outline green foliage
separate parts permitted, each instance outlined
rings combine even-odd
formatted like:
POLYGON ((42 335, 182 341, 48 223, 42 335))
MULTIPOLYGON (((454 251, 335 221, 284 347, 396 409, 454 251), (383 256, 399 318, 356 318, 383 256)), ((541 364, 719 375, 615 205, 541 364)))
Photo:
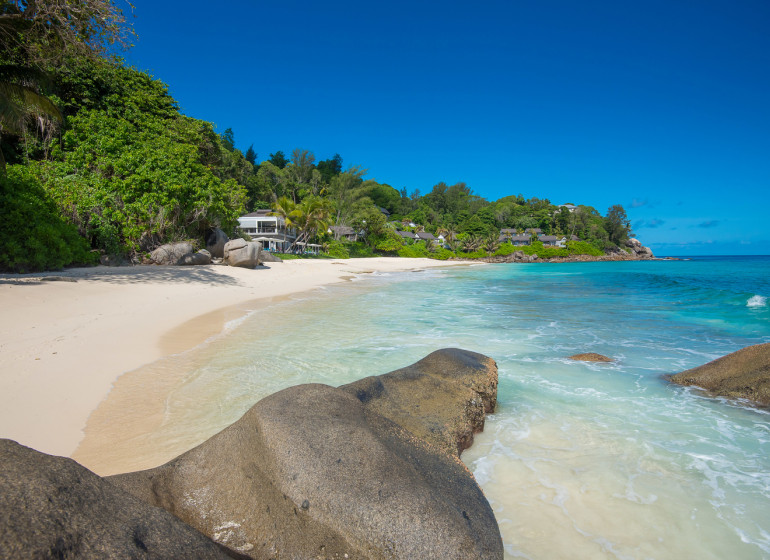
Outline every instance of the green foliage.
POLYGON ((377 256, 376 255, 373 250, 365 242, 358 241, 347 245, 351 258, 365 258, 377 256))
POLYGON ((350 258, 350 253, 348 249, 344 243, 340 241, 334 241, 329 242, 327 250, 325 252, 332 257, 342 259, 346 259, 350 258))
POLYGON ((566 244, 570 255, 581 255, 600 256, 605 253, 590 243, 583 241, 568 241, 566 244))
POLYGON ((288 161, 285 156, 284 151, 279 150, 274 153, 269 155, 269 162, 273 165, 280 169, 284 169, 288 163, 288 161))
POLYGON ((427 247, 424 242, 418 242, 411 245, 401 247, 397 252, 399 257, 410 258, 426 258, 431 256, 429 252, 427 247))
POLYGON ((80 264, 93 264, 98 261, 98 255, 89 251, 88 243, 78 234, 77 228, 66 222, 51 199, 35 177, 30 174, 28 170, 21 166, 10 166, 7 177, 0 178, 0 206, 3 210, 3 218, 0 222, 0 270, 7 272, 30 272, 61 268, 65 266, 80 264))
POLYGON ((443 247, 436 249, 433 253, 429 255, 430 258, 438 260, 447 260, 456 256, 455 253, 443 247))
POLYGON ((374 245, 375 249, 378 251, 386 253, 394 253, 403 247, 403 240, 394 230, 388 229, 377 239, 374 245))
POLYGON ((520 250, 520 247, 516 247, 510 243, 502 243, 499 247, 494 253, 494 256, 507 256, 514 253, 515 251, 520 250))

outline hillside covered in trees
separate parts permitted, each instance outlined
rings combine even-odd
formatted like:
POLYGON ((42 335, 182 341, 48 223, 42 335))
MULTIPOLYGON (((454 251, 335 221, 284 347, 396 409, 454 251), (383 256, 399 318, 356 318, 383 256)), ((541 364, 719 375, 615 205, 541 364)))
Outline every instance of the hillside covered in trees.
POLYGON ((577 200, 557 207, 550 200, 512 195, 493 201, 485 200, 464 183, 396 188, 368 177, 365 168, 355 165, 344 167, 343 157, 334 153, 321 160, 309 149, 277 150, 261 162, 251 146, 244 154, 235 147, 235 133, 231 127, 219 134, 211 123, 182 115, 165 84, 117 59, 103 57, 105 44, 125 39, 125 27, 109 1, 88 0, 95 10, 84 15, 83 29, 72 29, 78 20, 67 20, 71 34, 54 34, 56 2, 38 2, 47 13, 31 12, 25 2, 5 2, 0 10, 0 95, 1 150, 0 204, 4 214, 0 230, 0 270, 27 271, 98 262, 100 255, 121 255, 137 260, 161 243, 189 239, 200 243, 207 231, 218 226, 231 236, 237 235, 237 217, 257 209, 271 208, 335 256, 366 254, 434 255, 439 258, 488 255, 501 249, 500 231, 539 228, 545 233, 580 238, 568 245, 568 252, 599 253, 623 246, 631 230, 622 206, 612 206, 605 215, 577 200), (446 247, 404 240, 395 230, 404 228, 444 235, 446 247), (351 226, 362 239, 348 248, 327 233, 331 225, 351 226), (108 23, 100 28, 88 27, 97 17, 108 23))

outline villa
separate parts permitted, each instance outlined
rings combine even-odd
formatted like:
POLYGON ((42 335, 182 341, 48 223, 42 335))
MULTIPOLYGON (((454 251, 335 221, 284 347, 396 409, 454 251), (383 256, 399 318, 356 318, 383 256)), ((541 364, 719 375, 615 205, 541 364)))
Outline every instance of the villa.
POLYGON ((510 243, 515 246, 519 246, 530 245, 531 238, 530 235, 518 234, 516 235, 512 235, 510 239, 510 243))
POLYGON ((272 252, 286 252, 296 239, 296 231, 292 228, 286 228, 285 221, 281 216, 271 216, 272 210, 268 209, 259 209, 256 211, 245 215, 238 218, 240 228, 245 233, 251 236, 254 241, 261 242, 264 250, 272 252))

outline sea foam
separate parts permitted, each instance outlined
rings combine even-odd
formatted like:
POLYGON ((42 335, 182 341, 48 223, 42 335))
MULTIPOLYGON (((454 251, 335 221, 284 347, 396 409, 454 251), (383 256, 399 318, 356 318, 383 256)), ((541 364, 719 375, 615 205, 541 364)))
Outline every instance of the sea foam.
POLYGON ((746 307, 765 307, 767 302, 767 297, 759 295, 755 295, 747 300, 746 307))

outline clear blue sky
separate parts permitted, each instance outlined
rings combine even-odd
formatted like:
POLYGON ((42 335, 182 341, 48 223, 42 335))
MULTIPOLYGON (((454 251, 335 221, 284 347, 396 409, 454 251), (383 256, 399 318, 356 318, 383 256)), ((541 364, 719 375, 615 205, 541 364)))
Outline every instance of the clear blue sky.
POLYGON ((131 64, 166 82, 186 115, 214 122, 220 132, 231 126, 239 149, 253 145, 261 162, 276 150, 309 149, 321 160, 340 153, 345 166, 362 164, 370 177, 399 189, 429 191, 436 182, 463 182, 490 201, 511 194, 591 205, 604 214, 611 204, 623 204, 640 240, 660 254, 769 254, 770 245, 770 3, 766 0, 652 0, 647 2, 550 0, 470 2, 257 1, 231 0, 217 4, 195 0, 133 0, 136 46, 123 55, 131 64))

